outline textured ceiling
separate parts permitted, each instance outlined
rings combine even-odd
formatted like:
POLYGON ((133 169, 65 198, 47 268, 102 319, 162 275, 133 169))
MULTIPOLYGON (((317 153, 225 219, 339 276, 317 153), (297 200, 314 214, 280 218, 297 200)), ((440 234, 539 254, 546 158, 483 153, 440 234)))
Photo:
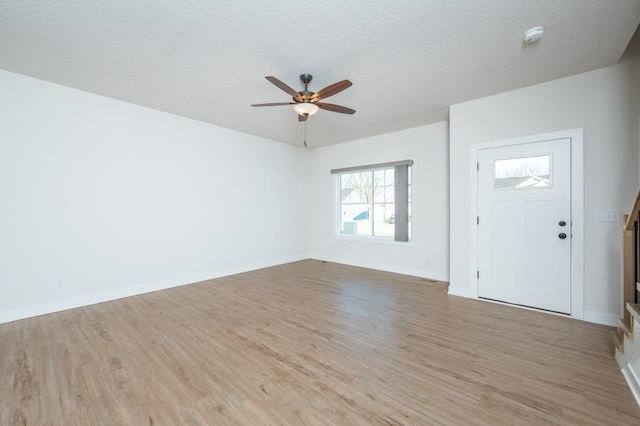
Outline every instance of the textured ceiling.
POLYGON ((316 91, 339 80, 350 79, 354 86, 326 100, 358 110, 351 116, 322 110, 308 120, 308 142, 312 148, 446 120, 449 105, 614 64, 619 60, 640 21, 640 0, 452 0, 334 1, 246 0, 226 1, 204 0, 0 0, 0 68, 256 135, 301 146, 305 128, 290 107, 251 108, 252 103, 290 101, 290 97, 263 78, 268 75, 275 76, 297 90, 302 90, 298 75, 310 72, 314 77, 309 90, 316 91), (527 46, 521 41, 525 30, 541 24, 546 30, 543 40, 527 46))

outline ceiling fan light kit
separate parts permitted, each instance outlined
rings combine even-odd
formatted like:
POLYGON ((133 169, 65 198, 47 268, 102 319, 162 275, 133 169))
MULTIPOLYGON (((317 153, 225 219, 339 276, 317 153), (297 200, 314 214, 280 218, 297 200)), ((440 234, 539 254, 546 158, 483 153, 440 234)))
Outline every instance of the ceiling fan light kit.
POLYGON ((306 102, 302 102, 304 103, 298 103, 293 106, 293 110, 299 115, 304 116, 309 116, 315 114, 319 109, 318 105, 312 103, 306 102))

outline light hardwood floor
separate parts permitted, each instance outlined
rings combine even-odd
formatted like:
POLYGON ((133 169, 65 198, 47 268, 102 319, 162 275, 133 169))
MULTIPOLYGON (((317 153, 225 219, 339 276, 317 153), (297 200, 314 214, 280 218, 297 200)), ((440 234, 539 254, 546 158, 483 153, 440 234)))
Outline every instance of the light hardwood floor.
POLYGON ((551 315, 446 295, 446 283, 312 260, 308 260, 181 287, 0 325, 0 424, 5 425, 116 425, 231 424, 235 425, 308 424, 481 424, 640 425, 640 412, 613 358, 610 328, 551 315))

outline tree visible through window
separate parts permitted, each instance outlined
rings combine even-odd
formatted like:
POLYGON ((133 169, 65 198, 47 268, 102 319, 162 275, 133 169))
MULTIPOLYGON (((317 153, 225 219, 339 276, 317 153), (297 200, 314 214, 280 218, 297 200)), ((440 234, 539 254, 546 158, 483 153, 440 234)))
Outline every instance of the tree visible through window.
POLYGON ((410 164, 402 164, 380 167, 348 169, 338 172, 339 198, 340 230, 341 234, 389 238, 401 241, 408 241, 410 237, 411 195, 410 164))

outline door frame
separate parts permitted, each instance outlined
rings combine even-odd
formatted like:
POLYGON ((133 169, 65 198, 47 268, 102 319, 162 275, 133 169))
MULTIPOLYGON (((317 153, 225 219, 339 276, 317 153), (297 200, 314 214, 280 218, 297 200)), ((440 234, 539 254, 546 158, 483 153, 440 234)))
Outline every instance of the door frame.
POLYGON ((477 169, 479 150, 531 143, 555 139, 570 139, 571 177, 570 189, 571 193, 571 234, 571 312, 570 317, 577 319, 584 319, 584 198, 583 189, 584 185, 583 160, 583 128, 567 130, 485 142, 475 143, 470 146, 470 213, 469 217, 470 241, 470 261, 469 278, 471 283, 475 283, 471 288, 473 298, 479 299, 479 285, 477 277, 478 265, 478 237, 477 218, 479 216, 478 177, 477 169))

